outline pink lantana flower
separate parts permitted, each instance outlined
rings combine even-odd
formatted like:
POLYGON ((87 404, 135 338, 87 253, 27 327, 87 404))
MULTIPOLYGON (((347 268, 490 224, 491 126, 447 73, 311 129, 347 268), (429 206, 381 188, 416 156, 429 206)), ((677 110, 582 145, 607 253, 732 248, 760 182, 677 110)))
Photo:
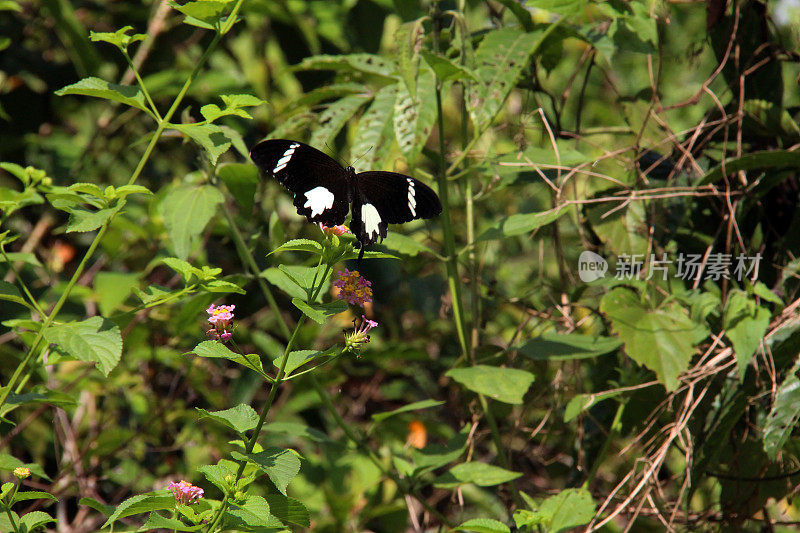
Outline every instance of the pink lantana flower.
POLYGON ((190 505, 194 503, 203 496, 204 492, 202 488, 193 485, 187 481, 181 480, 179 483, 171 482, 168 488, 173 494, 177 503, 184 505, 190 505))
POLYGON ((345 234, 350 234, 351 232, 347 226, 343 225, 329 226, 325 226, 321 223, 318 224, 323 233, 327 235, 332 235, 341 236, 345 234))
POLYGON ((337 298, 344 300, 351 305, 357 305, 363 308, 365 303, 371 303, 373 294, 370 281, 360 275, 358 271, 349 271, 346 267, 345 270, 337 272, 339 279, 333 282, 333 286, 340 289, 337 298))
POLYGON ((353 333, 345 333, 345 350, 356 353, 357 357, 360 357, 360 346, 371 341, 368 332, 379 325, 377 321, 371 320, 362 315, 362 321, 360 326, 356 327, 357 319, 353 319, 354 329, 353 333))
POLYGON ((215 327, 207 331, 207 335, 211 338, 217 339, 225 342, 231 338, 231 333, 227 330, 231 323, 234 317, 233 311, 236 305, 225 305, 215 306, 213 303, 206 311, 209 315, 208 322, 215 327))

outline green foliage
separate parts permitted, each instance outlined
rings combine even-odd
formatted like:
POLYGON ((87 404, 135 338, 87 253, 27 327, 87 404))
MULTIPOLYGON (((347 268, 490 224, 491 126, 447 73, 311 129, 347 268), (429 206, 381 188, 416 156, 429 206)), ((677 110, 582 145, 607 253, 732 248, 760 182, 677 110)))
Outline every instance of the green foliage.
POLYGON ((412 529, 492 532, 597 529, 696 529, 712 522, 730 530, 773 529, 797 519, 792 501, 798 456, 800 322, 797 318, 800 232, 798 50, 799 26, 776 2, 672 3, 531 0, 447 3, 194 0, 156 9, 139 2, 81 4, 45 0, 37 11, 0 0, 0 122, 0 531, 27 532, 44 529, 99 530, 398 532, 412 529), (388 170, 411 174, 435 188, 444 202, 439 218, 390 226, 388 238, 360 256, 352 234, 331 234, 295 215, 292 194, 247 161, 248 150, 262 137, 300 139, 361 170, 388 170), (338 295, 337 271, 356 269, 371 282, 372 302, 349 307, 338 295))

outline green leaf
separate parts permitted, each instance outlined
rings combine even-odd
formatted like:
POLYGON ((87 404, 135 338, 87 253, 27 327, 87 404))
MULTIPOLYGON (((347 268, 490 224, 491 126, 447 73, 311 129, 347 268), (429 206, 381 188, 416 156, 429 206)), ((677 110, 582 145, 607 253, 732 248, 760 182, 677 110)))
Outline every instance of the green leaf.
POLYGON ((624 343, 626 353, 638 363, 648 367, 655 372, 659 381, 669 390, 674 390, 678 383, 678 375, 687 368, 694 351, 693 340, 696 334, 695 325, 689 318, 684 309, 674 302, 670 302, 657 309, 647 309, 633 291, 618 287, 606 294, 601 301, 600 309, 611 322, 612 329, 624 343))
POLYGON ((372 418, 375 423, 378 423, 383 421, 398 414, 427 408, 441 405, 446 402, 427 399, 427 400, 417 401, 394 410, 386 412, 373 414, 372 418))
POLYGON ((186 261, 176 258, 168 257, 161 259, 163 263, 182 276, 184 281, 188 284, 193 279, 201 280, 202 270, 195 267, 186 261))
POLYGON ((290 481, 296 476, 300 469, 301 463, 295 452, 291 450, 274 447, 269 447, 258 453, 245 454, 234 451, 231 454, 234 459, 239 460, 244 460, 255 465, 267 474, 270 479, 282 494, 286 495, 286 489, 290 481))
POLYGON ((279 433, 295 437, 299 437, 316 442, 332 442, 332 439, 319 430, 299 423, 287 422, 271 422, 262 429, 266 432, 275 433, 279 433))
POLYGON ((481 486, 495 486, 519 478, 523 474, 481 462, 468 462, 459 464, 450 469, 449 474, 459 482, 464 483, 472 483, 481 486))
POLYGON ((411 237, 394 232, 390 232, 381 244, 384 246, 401 254, 413 257, 421 253, 426 253, 433 254, 433 251, 425 245, 417 241, 411 237))
POLYGON ((441 55, 422 49, 421 54, 426 62, 433 70, 439 79, 444 82, 468 79, 473 81, 477 81, 475 74, 466 67, 455 62, 441 55))
POLYGON ((52 480, 46 474, 41 466, 35 463, 24 463, 20 460, 8 454, 0 453, 0 470, 11 471, 19 467, 29 468, 32 474, 47 480, 52 480))
POLYGON ((94 291, 100 311, 102 315, 109 315, 120 306, 131 293, 138 284, 139 273, 107 272, 99 272, 94 279, 94 291))
POLYGON ((420 51, 424 35, 423 18, 401 24, 396 31, 394 41, 397 47, 399 71, 408 92, 412 97, 416 96, 416 82, 419 69, 420 51))
POLYGON ((46 492, 40 491, 25 491, 23 492, 17 492, 14 496, 12 503, 36 499, 43 499, 55 501, 58 501, 58 498, 46 492))
POLYGON ((444 445, 434 443, 430 444, 419 450, 413 449, 411 453, 415 463, 418 469, 435 469, 457 460, 466 450, 468 438, 468 427, 467 430, 461 432, 455 435, 444 445))
POLYGON ((203 528, 206 524, 200 524, 193 526, 188 526, 178 519, 164 517, 156 512, 151 512, 143 526, 142 526, 145 531, 150 531, 160 529, 167 529, 171 531, 193 532, 198 531, 203 528))
MULTIPOLYGON (((288 354, 287 361, 284 370, 285 376, 289 376, 296 369, 321 355, 330 355, 329 351, 307 350, 300 350, 296 351, 293 351, 288 354)), ((277 370, 280 366, 283 356, 284 355, 279 355, 273 359, 273 365, 277 370)))
POLYGON ((524 234, 551 223, 559 218, 568 211, 565 207, 555 209, 543 212, 533 213, 524 213, 511 215, 498 224, 485 230, 477 239, 477 241, 484 241, 497 239, 524 234))
POLYGON ((704 176, 699 180, 698 185, 704 185, 716 182, 722 179, 723 175, 723 167, 729 176, 743 170, 774 168, 796 168, 800 167, 800 151, 776 150, 771 151, 754 151, 740 157, 727 158, 724 163, 717 166, 712 169, 704 176))
POLYGON ((248 495, 247 500, 242 503, 233 503, 226 512, 226 526, 236 527, 239 530, 246 530, 250 528, 267 528, 284 529, 282 523, 278 519, 270 513, 270 506, 266 499, 261 496, 255 495, 248 495), (237 524, 236 520, 240 520, 244 528, 237 524), (228 520, 232 516, 234 520, 228 520))
POLYGON ((20 524, 22 527, 19 531, 27 531, 29 532, 49 522, 56 522, 58 521, 46 513, 41 511, 33 511, 28 513, 27 513, 20 518, 20 524))
POLYGON ((777 390, 772 408, 767 417, 763 430, 763 444, 764 450, 770 460, 774 461, 779 453, 783 448, 796 426, 800 417, 800 357, 798 357, 777 390))
POLYGON ((310 515, 308 510, 299 500, 279 494, 270 494, 265 496, 270 508, 270 512, 283 522, 296 525, 302 527, 310 527, 310 515))
POLYGON ((208 29, 212 29, 219 26, 220 22, 225 16, 229 3, 233 0, 194 0, 181 5, 176 2, 169 2, 172 7, 187 16, 185 23, 208 29))
POLYGON ((39 267, 43 266, 41 262, 36 258, 35 254, 31 253, 24 252, 7 252, 4 256, 0 255, 0 263, 6 262, 6 256, 10 262, 15 262, 19 261, 31 265, 39 267))
POLYGON ((600 205, 587 209, 587 213, 592 229, 600 239, 606 245, 617 255, 628 254, 645 254, 648 249, 647 227, 644 202, 631 202, 627 207, 617 210, 609 216, 604 216, 608 211, 608 207, 600 205))
POLYGON ((476 365, 472 367, 451 369, 445 375, 460 383, 467 389, 499 401, 512 404, 522 404, 524 396, 535 379, 533 374, 526 371, 512 368, 505 368, 482 365, 476 365))
POLYGON ((555 533, 587 524, 595 516, 596 505, 589 491, 585 489, 566 489, 556 495, 547 498, 533 514, 536 518, 534 523, 543 523, 548 526, 547 530, 555 533))
POLYGON ((200 357, 213 358, 222 358, 230 360, 248 368, 258 373, 263 376, 264 374, 261 360, 257 354, 249 354, 243 355, 232 351, 219 341, 213 340, 200 342, 191 352, 200 357))
POLYGON ((55 92, 56 95, 61 96, 73 94, 91 96, 115 101, 144 111, 150 113, 147 107, 144 95, 138 87, 134 86, 124 86, 108 82, 104 80, 94 77, 85 78, 74 84, 65 87, 55 92))
POLYGON ((256 167, 251 164, 237 163, 227 163, 217 168, 217 174, 231 193, 236 201, 241 207, 244 214, 249 215, 253 210, 256 191, 258 183, 258 171, 256 167))
POLYGON ((745 373, 768 328, 771 316, 770 311, 763 307, 758 306, 747 293, 739 290, 731 291, 726 303, 723 323, 726 335, 731 341, 736 357, 740 381, 744 380, 745 373))
POLYGON ((301 251, 313 253, 320 255, 322 251, 322 246, 319 242, 308 239, 293 239, 283 244, 271 251, 268 255, 280 252, 289 251, 301 251))
POLYGON ((467 520, 453 530, 460 531, 482 533, 510 533, 510 528, 501 522, 493 519, 483 518, 477 518, 475 519, 467 520))
POLYGON ((338 314, 347 310, 348 306, 343 300, 338 300, 325 304, 314 304, 310 305, 300 298, 293 298, 292 303, 304 314, 319 324, 325 324, 329 317, 338 314))
POLYGON ((592 393, 580 394, 572 398, 568 403, 565 409, 564 416, 564 421, 568 423, 584 411, 603 400, 615 397, 623 393, 623 391, 617 390, 598 393, 592 393))
POLYGON ((43 204, 44 200, 33 188, 22 191, 16 191, 9 188, 0 187, 0 212, 9 215, 17 210, 30 205, 43 204))
POLYGON ((397 97, 398 84, 391 84, 380 89, 375 95, 372 102, 359 121, 354 135, 354 139, 350 153, 354 160, 353 165, 359 171, 368 171, 378 167, 391 146, 391 138, 392 132, 391 127, 395 101, 397 97))
POLYGON ((200 408, 196 408, 200 414, 200 418, 210 418, 224 424, 238 433, 242 434, 247 431, 255 428, 258 423, 259 417, 253 408, 245 404, 239 404, 229 409, 218 411, 208 411, 200 408))
POLYGON ((115 509, 114 506, 104 504, 95 499, 88 497, 84 497, 79 500, 78 505, 84 505, 89 507, 108 517, 113 513, 115 509))
POLYGON ((306 58, 300 63, 292 68, 292 70, 325 70, 346 71, 357 73, 375 74, 386 77, 392 78, 397 71, 397 67, 392 61, 377 55, 369 54, 340 54, 338 55, 319 55, 306 58))
POLYGON ((436 117, 435 77, 432 70, 425 69, 420 72, 417 82, 417 95, 413 98, 404 85, 399 85, 395 102, 393 120, 395 136, 401 151, 409 164, 413 165, 431 133, 436 117))
POLYGON ((185 260, 207 224, 215 214, 218 205, 224 202, 224 196, 214 187, 207 185, 196 186, 184 185, 169 192, 160 203, 159 210, 162 216, 174 250, 177 257, 185 260))
POLYGON ((231 294, 229 293, 246 294, 246 292, 238 285, 234 283, 222 280, 213 280, 211 281, 203 282, 201 286, 207 291, 212 293, 231 294))
POLYGON ((309 141, 309 145, 320 147, 332 144, 336 136, 345 125, 355 114, 370 98, 360 95, 350 95, 342 98, 328 105, 326 109, 320 115, 318 121, 318 125, 314 130, 309 141))
POLYGON ((70 355, 80 360, 95 363, 106 377, 114 369, 121 359, 122 351, 122 339, 118 326, 109 320, 96 316, 80 322, 71 322, 52 326, 45 331, 44 335, 48 342, 53 343, 70 355))
POLYGON ((619 339, 608 337, 598 337, 580 334, 561 334, 553 332, 547 332, 532 339, 517 347, 518 351, 525 356, 535 360, 566 360, 590 358, 596 357, 614 351, 623 344, 619 339))
POLYGON ((131 43, 146 40, 146 34, 137 34, 127 35, 128 32, 133 30, 133 26, 126 26, 112 33, 104 32, 98 32, 90 31, 90 40, 94 42, 106 42, 116 46, 123 50, 127 50, 127 48, 131 43))
POLYGON ((212 165, 216 165, 218 158, 230 148, 232 141, 228 134, 226 129, 216 124, 171 124, 170 127, 184 134, 200 145, 206 152, 212 165))
POLYGON ((583 11, 585 5, 587 4, 587 0, 533 0, 526 3, 527 7, 543 10, 558 14, 565 16, 570 16, 583 11))
POLYGON ((120 209, 116 208, 106 208, 95 211, 83 208, 74 208, 69 211, 70 213, 69 221, 66 227, 66 232, 88 232, 93 231, 99 228, 120 209))
POLYGON ((117 506, 115 510, 101 528, 107 527, 120 519, 137 514, 159 510, 173 509, 175 505, 175 501, 174 496, 166 489, 163 490, 137 495, 125 500, 117 506))
POLYGON ((75 406, 77 402, 73 397, 68 394, 52 390, 42 385, 38 385, 28 392, 20 394, 10 392, 3 407, 0 410, 0 416, 4 416, 18 407, 25 405, 32 405, 47 404, 64 408, 75 406))
POLYGON ((516 28, 509 27, 490 31, 481 42, 475 54, 476 66, 473 71, 479 82, 469 85, 468 96, 468 108, 477 132, 484 132, 495 118, 529 60, 530 56, 537 50, 548 33, 542 31, 527 33, 516 28))
POLYGON ((231 485, 236 476, 237 468, 237 464, 227 460, 221 460, 215 465, 204 465, 196 469, 210 482, 220 489, 224 493, 231 491, 231 485))
MULTIPOLYGON (((8 301, 20 304, 26 306, 28 305, 26 301, 22 296, 16 286, 6 281, 0 280, 0 300, 8 301)), ((0 262, 2 259, 0 257, 0 262)))
POLYGON ((204 119, 209 123, 215 122, 218 118, 226 116, 237 116, 248 119, 252 119, 252 116, 244 110, 241 109, 229 108, 222 109, 215 104, 208 104, 201 107, 200 112, 204 119))

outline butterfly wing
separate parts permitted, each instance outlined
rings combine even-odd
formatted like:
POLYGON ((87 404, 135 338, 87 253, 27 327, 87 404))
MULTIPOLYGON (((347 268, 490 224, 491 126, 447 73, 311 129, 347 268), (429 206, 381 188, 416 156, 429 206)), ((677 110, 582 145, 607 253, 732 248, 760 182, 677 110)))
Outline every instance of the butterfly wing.
POLYGON ((418 180, 402 174, 382 171, 372 171, 357 174, 357 182, 359 193, 353 202, 353 219, 351 223, 351 229, 362 245, 371 244, 386 236, 388 223, 402 223, 421 218, 433 218, 442 212, 441 203, 436 193, 429 187, 418 180))
POLYGON ((320 222, 327 226, 343 224, 349 208, 350 196, 348 188, 347 173, 333 158, 310 146, 296 141, 281 139, 263 141, 254 146, 249 156, 262 172, 273 177, 294 194, 294 204, 299 214, 304 216, 311 222, 320 222))

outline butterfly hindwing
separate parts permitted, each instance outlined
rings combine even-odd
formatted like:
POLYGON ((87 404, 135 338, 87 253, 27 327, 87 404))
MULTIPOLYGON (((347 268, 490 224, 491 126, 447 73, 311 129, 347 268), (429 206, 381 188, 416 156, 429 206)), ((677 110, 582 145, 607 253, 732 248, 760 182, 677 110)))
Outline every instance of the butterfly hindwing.
POLYGON ((349 208, 350 201, 347 178, 347 171, 332 158, 311 146, 292 140, 277 139, 263 141, 254 146, 250 154, 253 161, 263 173, 271 175, 285 187, 294 193, 294 204, 298 212, 312 222, 320 222, 327 226, 343 224, 349 208))
POLYGON ((431 188, 418 180, 399 173, 379 171, 358 173, 356 179, 359 193, 353 202, 353 218, 351 224, 351 229, 362 245, 371 244, 386 236, 388 223, 402 223, 421 218, 431 218, 441 213, 442 208, 439 198, 431 188))

